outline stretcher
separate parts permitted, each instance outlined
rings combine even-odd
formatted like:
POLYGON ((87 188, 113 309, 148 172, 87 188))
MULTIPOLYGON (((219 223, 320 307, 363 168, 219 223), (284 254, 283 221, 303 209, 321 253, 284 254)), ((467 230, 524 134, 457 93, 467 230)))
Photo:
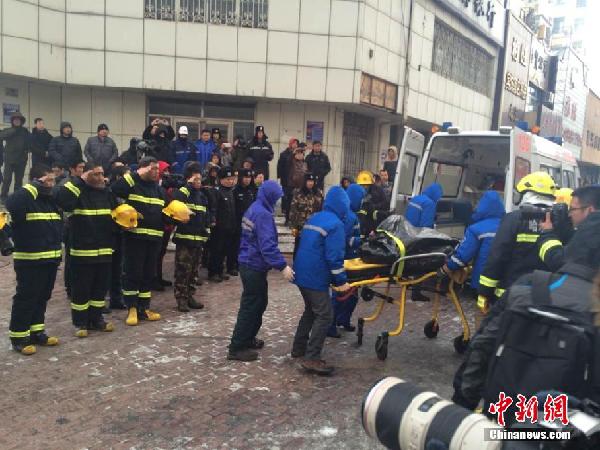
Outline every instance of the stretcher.
MULTIPOLYGON (((375 348, 377 356, 380 360, 385 360, 387 356, 388 342, 389 337, 400 335, 404 328, 407 291, 416 287, 422 290, 434 293, 432 308, 432 319, 424 325, 424 335, 429 338, 435 338, 439 331, 439 318, 441 299, 441 295, 446 293, 441 289, 442 281, 438 276, 438 271, 433 271, 422 274, 413 273, 409 270, 404 270, 407 264, 420 258, 426 258, 439 262, 439 268, 443 266, 447 258, 446 253, 428 253, 402 256, 391 265, 365 263, 360 258, 346 260, 344 265, 348 278, 348 282, 353 288, 352 293, 360 289, 361 298, 366 301, 370 301, 376 297, 379 301, 373 313, 367 317, 358 318, 357 335, 357 346, 362 345, 364 325, 375 321, 380 317, 386 303, 397 305, 399 319, 397 327, 391 331, 382 331, 377 338, 375 348), (386 286, 383 294, 371 288, 378 285, 386 286), (389 295, 392 289, 400 289, 399 295, 395 298, 389 295), (434 289, 430 287, 433 280, 434 289), (429 286, 423 284, 428 281, 429 286)), ((458 296, 455 289, 456 285, 464 283, 468 273, 468 269, 451 277, 448 282, 447 295, 454 306, 459 317, 463 330, 462 334, 456 337, 453 342, 456 353, 463 354, 470 340, 470 329, 458 296)))

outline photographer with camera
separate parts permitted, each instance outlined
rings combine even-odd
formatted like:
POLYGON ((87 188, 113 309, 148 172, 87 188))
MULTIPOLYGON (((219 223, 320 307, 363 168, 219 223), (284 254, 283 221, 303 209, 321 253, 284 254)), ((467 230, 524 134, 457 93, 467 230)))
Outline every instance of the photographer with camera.
POLYGON ((503 295, 504 291, 508 288, 520 277, 537 269, 547 269, 536 252, 537 243, 541 230, 539 224, 546 215, 543 211, 541 217, 536 217, 536 212, 551 208, 555 200, 556 185, 551 176, 544 172, 534 172, 523 177, 517 185, 516 189, 521 196, 518 209, 507 214, 503 218, 494 240, 486 263, 479 279, 478 298, 478 307, 484 312, 503 295))
MULTIPOLYGON (((600 210, 600 186, 587 186, 576 189, 572 194, 572 198, 568 213, 570 219, 576 230, 581 230, 593 226, 598 222, 597 217, 600 210)), ((542 230, 540 238, 538 242, 538 253, 541 260, 551 271, 556 271, 564 264, 564 260, 566 249, 563 245, 565 242, 561 235, 560 230, 553 224, 552 215, 549 211, 540 226, 542 230)), ((600 228, 596 230, 600 234, 600 228)))

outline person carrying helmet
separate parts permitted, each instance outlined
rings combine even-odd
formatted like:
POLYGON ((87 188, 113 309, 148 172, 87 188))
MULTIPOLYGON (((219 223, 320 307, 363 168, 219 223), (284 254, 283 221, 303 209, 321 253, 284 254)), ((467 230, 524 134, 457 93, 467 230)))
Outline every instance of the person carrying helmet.
POLYGON ((230 276, 237 276, 236 263, 238 252, 234 244, 236 238, 237 230, 236 204, 233 189, 236 182, 236 177, 231 167, 227 167, 219 169, 219 183, 212 191, 212 200, 215 213, 215 224, 213 228, 210 243, 210 248, 208 270, 209 280, 215 282, 221 282, 230 278, 230 276), (224 274, 224 262, 226 259, 227 274, 224 274))
MULTIPOLYGON (((592 186, 594 185, 577 188, 569 199, 569 193, 564 191, 565 188, 557 190, 557 203, 560 195, 560 201, 568 201, 569 206, 569 218, 576 231, 591 226, 591 223, 597 223, 600 209, 600 186, 592 186)), ((565 254, 568 248, 572 245, 570 240, 565 239, 561 234, 560 229, 555 229, 550 213, 547 213, 546 218, 540 225, 542 230, 538 244, 538 254, 543 263, 547 266, 550 271, 556 271, 564 264, 565 254)))
POLYGON ((174 162, 171 166, 171 168, 174 173, 180 174, 184 174, 184 166, 187 161, 196 161, 196 147, 188 139, 188 130, 187 126, 180 126, 178 132, 178 138, 172 142, 174 158, 174 162))
POLYGON ((374 183, 374 179, 373 174, 369 171, 364 170, 358 173, 356 183, 364 188, 366 192, 360 209, 357 213, 359 219, 361 230, 361 236, 365 237, 375 230, 378 224, 388 215, 389 209, 389 203, 382 188, 374 183))
POLYGON ((481 198, 471 218, 471 223, 465 231, 463 240, 450 257, 447 263, 443 268, 445 273, 461 270, 466 267, 474 260, 471 276, 471 288, 476 291, 479 286, 479 277, 488 258, 492 244, 501 221, 505 214, 505 210, 504 205, 500 196, 497 191, 486 191, 481 198))
MULTIPOLYGON (((350 209, 344 221, 345 236, 346 240, 345 259, 352 259, 358 257, 358 250, 361 244, 361 236, 360 225, 356 214, 360 209, 364 197, 366 193, 363 187, 357 184, 352 184, 345 190, 350 200, 350 209)), ((338 300, 339 296, 337 292, 333 291, 332 296, 332 304, 334 315, 332 323, 328 331, 327 336, 337 338, 342 337, 337 328, 342 326, 345 331, 351 332, 355 331, 355 327, 351 323, 351 317, 358 302, 358 296, 354 293, 342 301, 338 300)))
POLYGON ((409 202, 406 211, 405 216, 409 223, 416 227, 423 227, 432 228, 434 227, 437 203, 443 195, 443 187, 438 183, 433 183, 423 190, 422 194, 415 196, 409 202))
POLYGON ((47 335, 45 331, 45 315, 47 303, 51 296, 54 287, 57 271, 61 258, 62 235, 63 221, 52 195, 55 177, 50 167, 41 164, 31 168, 29 175, 30 182, 12 194, 5 203, 12 220, 11 226, 14 243, 13 262, 16 275, 16 292, 13 299, 9 329, 9 336, 14 350, 29 356, 37 351, 35 345, 50 346, 58 345, 58 338, 47 335))
POLYGON ((205 306, 193 297, 195 290, 194 281, 197 275, 201 259, 203 249, 206 244, 210 232, 208 210, 208 200, 203 192, 202 185, 201 168, 198 162, 191 162, 186 164, 184 171, 184 177, 186 181, 186 185, 173 192, 173 198, 184 203, 194 214, 187 223, 178 224, 172 240, 176 244, 175 263, 175 280, 174 293, 178 310, 182 312, 188 312, 192 309, 201 309, 205 306))
POLYGON ((56 191, 55 195, 57 204, 66 212, 71 213, 69 224, 69 239, 70 245, 68 249, 71 259, 71 273, 72 293, 71 308, 72 322, 76 329, 75 336, 82 338, 88 337, 88 329, 108 332, 114 331, 113 323, 105 322, 102 316, 102 310, 106 304, 104 299, 109 287, 112 255, 114 251, 113 221, 110 213, 117 207, 116 198, 106 186, 104 179, 104 170, 101 162, 86 162, 82 177, 73 177, 56 191))
POLYGON ((547 270, 546 266, 539 257, 536 249, 541 230, 539 222, 523 216, 523 208, 538 207, 548 208, 553 205, 555 198, 556 186, 554 181, 550 175, 544 172, 534 172, 523 177, 518 183, 516 189, 521 196, 518 209, 505 215, 497 231, 486 263, 479 279, 478 298, 478 307, 484 312, 503 295, 505 291, 518 278, 535 270, 547 270))
POLYGON ((298 189, 294 189, 290 206, 290 226, 292 235, 294 238, 294 247, 293 256, 295 257, 299 243, 300 232, 305 223, 311 215, 321 210, 323 202, 323 194, 321 190, 316 187, 316 176, 311 173, 304 174, 304 182, 302 187, 298 189))
POLYGON ((116 195, 124 200, 141 214, 137 227, 126 230, 123 241, 124 246, 123 277, 122 283, 123 293, 123 299, 128 308, 127 325, 133 326, 137 325, 139 320, 146 320, 153 321, 160 320, 160 314, 150 310, 151 288, 156 272, 157 261, 164 232, 163 215, 162 210, 165 204, 164 194, 158 185, 159 173, 158 161, 152 157, 144 157, 139 162, 139 168, 133 174, 126 174, 112 185, 112 190, 116 195))

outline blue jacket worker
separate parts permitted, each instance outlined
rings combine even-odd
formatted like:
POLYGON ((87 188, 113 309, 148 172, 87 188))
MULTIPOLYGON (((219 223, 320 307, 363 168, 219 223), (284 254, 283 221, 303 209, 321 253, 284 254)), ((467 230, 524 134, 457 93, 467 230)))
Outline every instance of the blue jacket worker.
POLYGON ((465 232, 464 237, 461 243, 451 256, 447 264, 447 268, 451 271, 459 270, 467 266, 470 262, 474 260, 473 269, 471 276, 471 287, 476 290, 479 286, 479 278, 487 260, 492 244, 501 221, 505 214, 505 210, 504 205, 500 196, 496 191, 486 191, 480 200, 478 205, 472 216, 472 224, 468 226, 465 232))
POLYGON ((415 227, 424 227, 433 228, 435 220, 436 209, 437 203, 443 195, 443 191, 442 186, 438 183, 433 183, 428 187, 419 195, 412 198, 409 203, 405 215, 406 219, 415 227))
POLYGON ((293 281, 294 273, 287 263, 278 247, 278 236, 273 214, 276 202, 284 195, 281 187, 276 181, 267 181, 258 190, 257 199, 247 210, 242 219, 242 233, 238 261, 243 288, 237 320, 230 343, 228 356, 229 360, 252 361, 258 359, 258 354, 255 350, 262 349, 265 341, 255 338, 262 324, 262 317, 268 303, 268 288, 267 275, 269 270, 273 268, 281 271, 286 281, 293 281))
POLYGON ((203 129, 200 136, 201 138, 197 140, 194 144, 196 148, 196 159, 200 164, 200 166, 204 168, 209 161, 211 160, 212 154, 218 150, 215 142, 211 138, 211 132, 207 129, 203 129))
POLYGON ((350 289, 344 267, 344 259, 346 243, 344 224, 349 211, 350 202, 346 192, 339 186, 334 186, 329 190, 325 199, 323 211, 313 214, 304 225, 301 233, 300 242, 294 262, 295 278, 305 304, 305 309, 297 327, 291 354, 293 358, 304 358, 301 365, 305 371, 327 376, 333 372, 333 367, 329 366, 320 357, 328 329, 333 319, 333 311, 329 291, 330 285, 343 292, 350 289))
POLYGON ((171 166, 171 170, 175 173, 183 175, 184 171, 184 166, 187 161, 196 161, 196 147, 188 139, 188 130, 187 126, 181 126, 178 131, 178 138, 173 143, 173 152, 175 161, 171 166))
MULTIPOLYGON (((352 259, 358 257, 358 250, 361 244, 361 235, 359 219, 356 213, 360 210, 361 205, 366 193, 365 189, 361 186, 357 184, 351 184, 346 191, 350 201, 350 210, 344 222, 346 243, 345 259, 352 259)), ((349 332, 355 331, 355 327, 350 324, 351 317, 358 301, 358 296, 353 294, 342 301, 338 300, 339 294, 334 291, 332 295, 332 305, 334 313, 334 317, 327 334, 330 337, 338 338, 342 336, 337 329, 338 326, 349 332)))

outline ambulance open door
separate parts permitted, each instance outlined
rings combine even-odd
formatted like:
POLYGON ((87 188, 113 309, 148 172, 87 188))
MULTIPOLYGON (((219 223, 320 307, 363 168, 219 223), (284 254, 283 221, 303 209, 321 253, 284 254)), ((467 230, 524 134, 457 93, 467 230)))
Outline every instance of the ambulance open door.
POLYGON ((404 127, 404 135, 398 157, 398 163, 390 203, 390 210, 398 214, 404 214, 408 200, 411 196, 415 196, 418 172, 423 155, 425 141, 425 137, 420 133, 408 127, 404 127))

